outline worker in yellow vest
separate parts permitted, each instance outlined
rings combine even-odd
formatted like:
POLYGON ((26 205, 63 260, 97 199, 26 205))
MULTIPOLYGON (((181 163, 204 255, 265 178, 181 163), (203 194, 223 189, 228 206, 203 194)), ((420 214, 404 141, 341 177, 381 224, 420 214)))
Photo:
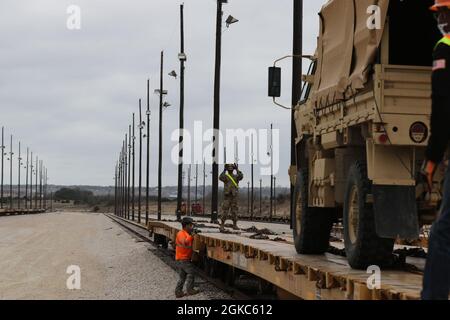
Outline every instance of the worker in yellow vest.
POLYGON ((221 227, 220 228, 223 232, 226 220, 230 217, 229 213, 231 210, 231 218, 233 222, 233 229, 237 230, 238 206, 237 202, 238 198, 239 183, 243 178, 243 174, 238 168, 236 164, 226 164, 223 172, 218 179, 224 183, 224 197, 222 205, 221 227), (236 173, 233 172, 236 171, 236 173))
MULTIPOLYGON (((430 193, 433 186, 433 177, 438 165, 442 160, 450 139, 450 128, 449 124, 450 118, 450 0, 436 0, 435 5, 430 8, 435 11, 439 29, 444 36, 437 44, 434 50, 433 56, 432 79, 432 101, 431 134, 426 153, 426 160, 422 168, 422 172, 426 179, 430 193)), ((448 300, 450 288, 450 166, 448 166, 445 178, 442 204, 440 210, 440 215, 432 227, 429 242, 428 255, 424 275, 422 295, 423 300, 448 300)))

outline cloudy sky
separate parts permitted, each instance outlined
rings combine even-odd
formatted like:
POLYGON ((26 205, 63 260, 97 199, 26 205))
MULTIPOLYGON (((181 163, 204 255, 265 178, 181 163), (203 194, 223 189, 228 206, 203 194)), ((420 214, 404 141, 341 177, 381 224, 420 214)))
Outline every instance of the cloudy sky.
MULTIPOLYGON (((49 171, 51 184, 113 185, 114 165, 125 133, 131 120, 131 112, 138 112, 138 98, 145 98, 146 79, 151 78, 151 91, 158 87, 160 50, 165 51, 165 75, 174 69, 178 72, 179 30, 179 0, 69 0, 1 0, 0 6, 0 125, 5 127, 5 136, 14 135, 14 146, 20 139, 24 147, 28 146, 44 160, 49 171), (81 7, 81 30, 67 29, 67 9, 71 4, 81 7)), ((223 33, 221 128, 268 129, 271 122, 280 132, 280 169, 277 175, 278 184, 288 185, 289 143, 290 127, 289 112, 275 107, 267 96, 267 68, 277 58, 290 53, 292 49, 292 0, 231 0, 224 7, 224 18, 231 14, 241 20, 223 33)), ((194 121, 203 121, 204 130, 212 126, 214 51, 216 0, 185 0, 185 32, 187 53, 185 119, 187 128, 192 130, 194 121)), ((165 81, 169 94, 166 99, 173 106, 164 111, 164 185, 176 185, 176 165, 169 159, 174 142, 170 141, 170 134, 178 127, 179 82, 166 76, 165 81)), ((318 30, 317 12, 325 0, 305 0, 304 45, 305 54, 313 54, 318 30)), ((151 124, 151 184, 156 186, 158 117, 158 96, 151 94, 152 119, 151 124)), ((284 80, 282 102, 290 104, 291 62, 282 62, 284 80)), ((245 174, 249 173, 247 166, 241 166, 245 174)), ((264 184, 270 183, 270 178, 264 177, 264 184)))

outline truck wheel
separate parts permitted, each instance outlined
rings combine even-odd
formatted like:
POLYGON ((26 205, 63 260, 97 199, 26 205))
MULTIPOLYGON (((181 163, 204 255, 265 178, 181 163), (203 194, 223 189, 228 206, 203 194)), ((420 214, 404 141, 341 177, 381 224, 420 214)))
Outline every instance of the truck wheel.
POLYGON ((394 243, 394 239, 381 238, 377 236, 375 226, 375 219, 374 215, 373 204, 366 201, 368 195, 371 194, 371 182, 367 177, 367 172, 366 163, 357 160, 351 167, 349 171, 345 193, 343 216, 345 249, 348 261, 351 267, 357 269, 365 269, 371 265, 376 265, 381 266, 390 260, 392 253, 394 243))
POLYGON ((294 206, 295 210, 293 210, 295 215, 292 219, 294 241, 296 250, 299 254, 323 254, 329 248, 329 240, 333 219, 333 209, 310 207, 308 205, 308 173, 307 169, 300 169, 297 174, 294 202, 294 206))

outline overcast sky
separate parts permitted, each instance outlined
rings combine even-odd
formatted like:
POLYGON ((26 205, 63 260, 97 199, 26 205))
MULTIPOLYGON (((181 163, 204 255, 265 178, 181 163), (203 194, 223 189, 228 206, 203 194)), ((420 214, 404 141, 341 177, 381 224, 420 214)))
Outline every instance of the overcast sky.
MULTIPOLYGON (((165 81, 169 94, 166 99, 172 106, 164 112, 164 185, 176 185, 176 165, 170 161, 170 152, 174 145, 170 138, 172 131, 178 127, 179 81, 166 76, 173 68, 179 73, 179 0, 69 0, 1 0, 0 6, 0 125, 5 127, 6 141, 13 133, 15 145, 20 138, 24 147, 28 146, 44 160, 48 168, 51 184, 112 185, 115 164, 123 137, 131 120, 131 112, 138 112, 138 99, 146 97, 146 78, 151 78, 151 91, 158 87, 160 50, 165 52, 165 81), (69 30, 66 25, 69 16, 66 11, 71 4, 81 7, 81 30, 69 30)), ((230 14, 240 20, 223 33, 221 128, 269 129, 271 121, 280 132, 280 169, 277 175, 277 183, 288 186, 290 123, 289 112, 275 107, 267 96, 267 68, 277 58, 292 52, 292 0, 231 0, 224 7, 224 19, 230 14)), ((203 121, 204 130, 212 126, 216 0, 185 0, 186 73, 185 120, 187 129, 192 129, 194 121, 203 121)), ((304 12, 304 54, 314 53, 318 27, 318 12, 325 0, 306 0, 304 12)), ((158 96, 151 94, 151 186, 157 185, 158 96)), ((284 81, 281 102, 290 103, 291 62, 282 62, 284 81)), ((245 176, 249 177, 248 166, 242 166, 245 176)), ((271 179, 264 177, 264 184, 269 184, 271 179)))

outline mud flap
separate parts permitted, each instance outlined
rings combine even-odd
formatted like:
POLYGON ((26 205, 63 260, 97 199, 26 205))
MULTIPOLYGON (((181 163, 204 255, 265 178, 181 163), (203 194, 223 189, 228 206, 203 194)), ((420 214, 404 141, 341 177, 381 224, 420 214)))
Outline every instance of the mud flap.
POLYGON ((398 237, 404 239, 413 240, 419 238, 419 231, 418 216, 415 195, 415 186, 396 186, 372 185, 373 200, 373 204, 375 219, 376 231, 378 236, 384 238, 391 238, 393 239, 398 237))

